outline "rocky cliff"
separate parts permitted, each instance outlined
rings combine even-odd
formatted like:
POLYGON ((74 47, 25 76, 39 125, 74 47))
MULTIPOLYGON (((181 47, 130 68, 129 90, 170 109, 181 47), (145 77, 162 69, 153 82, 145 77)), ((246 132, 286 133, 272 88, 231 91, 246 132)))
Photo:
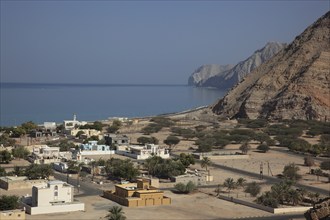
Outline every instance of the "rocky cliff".
POLYGON ((195 70, 189 78, 188 81, 188 85, 193 86, 203 86, 204 82, 208 79, 216 75, 220 75, 225 73, 225 72, 229 70, 234 66, 229 64, 227 65, 207 64, 208 65, 204 65, 195 70))
POLYGON ((213 112, 229 118, 242 117, 252 118, 293 119, 329 119, 330 115, 330 70, 329 66, 330 54, 330 40, 329 36, 330 20, 330 12, 328 12, 305 30, 301 35, 297 36, 293 42, 287 46, 271 59, 265 62, 245 78, 223 98, 212 107, 213 112))
POLYGON ((193 74, 189 77, 188 81, 188 85, 192 85, 200 87, 212 87, 224 89, 232 88, 236 84, 249 73, 264 62, 268 60, 281 50, 286 45, 281 43, 275 42, 268 42, 263 48, 256 51, 249 57, 245 60, 240 62, 236 65, 219 65, 215 64, 209 65, 204 65, 195 70, 193 74))
POLYGON ((285 44, 276 42, 269 42, 261 49, 256 51, 249 57, 245 60, 240 62, 231 69, 223 74, 218 74, 206 80, 203 84, 203 86, 210 87, 214 87, 222 89, 227 89, 231 88, 241 81, 244 77, 252 71, 263 63, 271 58, 281 50, 285 47, 285 44))

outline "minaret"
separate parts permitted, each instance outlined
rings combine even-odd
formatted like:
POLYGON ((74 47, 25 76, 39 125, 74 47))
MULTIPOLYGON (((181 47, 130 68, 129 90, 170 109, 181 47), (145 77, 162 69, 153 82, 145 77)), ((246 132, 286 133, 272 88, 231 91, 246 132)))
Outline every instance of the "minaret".
POLYGON ((73 117, 73 121, 76 121, 76 114, 74 113, 73 117))

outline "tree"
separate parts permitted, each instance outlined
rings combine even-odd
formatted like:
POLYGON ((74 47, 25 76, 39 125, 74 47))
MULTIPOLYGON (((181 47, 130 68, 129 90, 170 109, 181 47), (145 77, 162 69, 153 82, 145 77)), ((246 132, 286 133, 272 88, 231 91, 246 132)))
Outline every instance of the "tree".
POLYGON ((260 144, 257 148, 257 150, 262 151, 260 152, 267 153, 265 152, 269 151, 270 147, 265 143, 260 144))
POLYGON ((13 156, 21 159, 22 158, 24 158, 25 159, 30 153, 28 149, 22 146, 19 146, 12 149, 12 154, 13 156))
POLYGON ((242 177, 241 177, 237 179, 236 183, 237 187, 244 187, 244 186, 246 183, 247 182, 246 179, 245 179, 242 177))
POLYGON ((290 201, 294 207, 295 206, 299 204, 302 200, 303 199, 301 193, 295 189, 290 189, 287 194, 287 200, 290 204, 290 201))
POLYGON ((118 206, 114 206, 109 209, 109 214, 105 217, 109 219, 107 220, 125 220, 126 218, 122 209, 122 207, 118 206))
POLYGON ((182 153, 179 155, 179 159, 183 165, 187 168, 188 167, 192 164, 195 164, 195 159, 193 155, 192 154, 188 154, 182 153))
POLYGON ((144 167, 148 170, 148 174, 151 175, 164 178, 169 178, 174 176, 181 175, 185 172, 185 167, 181 162, 180 160, 164 159, 158 156, 153 156, 145 160, 144 167))
POLYGON ((223 184, 223 186, 227 188, 228 192, 231 193, 229 192, 233 189, 235 189, 236 185, 236 184, 233 178, 229 178, 225 179, 225 180, 223 184))
POLYGON ((19 197, 15 195, 8 196, 6 195, 1 195, 0 198, 0 211, 9 210, 11 210, 19 208, 19 197))
POLYGON ((95 171, 95 167, 97 164, 97 162, 96 161, 92 161, 88 164, 91 166, 92 177, 92 181, 94 181, 95 171))
POLYGON ((323 171, 322 170, 318 168, 319 169, 315 169, 314 172, 314 173, 317 177, 317 181, 319 181, 319 176, 322 176, 323 175, 323 171))
POLYGON ((13 174, 17 176, 24 176, 25 174, 25 172, 23 168, 18 166, 14 166, 13 174))
POLYGON ((157 138, 153 137, 139 136, 141 137, 137 138, 137 142, 140 144, 144 144, 142 145, 149 144, 158 144, 159 142, 159 140, 157 138))
POLYGON ((261 189, 260 185, 257 182, 253 181, 255 182, 248 183, 245 188, 244 192, 248 193, 252 196, 255 197, 260 193, 261 189))
POLYGON ((26 168, 25 173, 26 176, 30 179, 49 179, 49 176, 53 175, 53 171, 54 172, 51 166, 52 165, 46 164, 31 164, 30 166, 26 168))
POLYGON ((13 129, 12 132, 11 137, 19 138, 20 137, 26 134, 25 128, 24 130, 22 127, 17 127, 13 129))
POLYGON ((77 161, 73 161, 72 160, 68 161, 68 167, 67 171, 70 173, 78 173, 79 171, 79 165, 77 161))
POLYGON ((78 131, 76 135, 77 138, 80 138, 80 136, 85 134, 85 132, 83 131, 78 131))
POLYGON ((3 147, 14 146, 15 142, 15 140, 10 138, 8 134, 6 133, 5 133, 1 135, 0 138, 0 145, 1 145, 5 146, 3 147))
POLYGON ((299 169, 300 170, 298 166, 297 166, 293 163, 291 163, 287 165, 284 168, 283 173, 284 177, 285 177, 291 180, 296 181, 300 179, 301 179, 301 176, 302 175, 298 174, 299 169))
POLYGON ((208 170, 208 168, 212 163, 209 157, 203 157, 201 161, 201 167, 206 169, 207 172, 208 170))
POLYGON ((25 133, 30 133, 33 129, 37 129, 38 127, 38 125, 31 121, 27 121, 29 122, 22 123, 21 126, 25 131, 25 133))
POLYGON ((118 131, 122 125, 122 122, 119 120, 114 120, 112 123, 112 125, 108 127, 107 131, 110 133, 114 133, 118 131))
POLYGON ((184 193, 186 194, 190 193, 196 189, 196 185, 191 181, 190 180, 187 184, 181 183, 175 184, 174 187, 176 191, 180 193, 184 193))
POLYGON ((175 145, 177 145, 180 141, 180 139, 178 137, 170 135, 170 136, 167 137, 164 141, 165 144, 169 146, 171 150, 173 149, 175 145))
POLYGON ((255 134, 253 139, 260 142, 260 144, 261 144, 270 140, 270 138, 268 134, 261 132, 255 134))
POLYGON ((2 167, 0 167, 0 177, 5 176, 6 176, 6 172, 4 168, 2 167))
POLYGON ((2 150, 4 151, 0 151, 0 163, 4 163, 8 164, 11 160, 12 157, 10 152, 7 150, 2 150))
POLYGON ((251 148, 251 146, 247 143, 249 142, 244 142, 240 147, 239 149, 241 150, 243 154, 247 154, 248 152, 251 148))
POLYGON ((315 163, 313 157, 312 158, 309 154, 308 156, 304 157, 304 165, 310 167, 314 165, 315 163))
POLYGON ((320 168, 323 170, 330 170, 330 161, 323 161, 322 163, 321 161, 320 168))
POLYGON ((256 201, 257 201, 258 204, 262 204, 262 205, 274 208, 277 208, 278 206, 278 201, 271 192, 268 191, 266 192, 259 197, 258 197, 256 201))
POLYGON ((304 158, 304 165, 309 167, 309 174, 311 172, 311 168, 315 163, 313 158, 309 155, 305 157, 304 158))
POLYGON ((115 159, 111 158, 113 159, 108 160, 106 166, 106 170, 107 174, 117 178, 120 178, 130 180, 134 180, 140 173, 138 169, 136 168, 135 167, 132 161, 128 159, 126 160, 115 159))
POLYGON ((60 144, 58 145, 60 149, 61 152, 66 151, 70 151, 71 148, 75 148, 76 147, 74 143, 70 142, 67 141, 69 140, 61 140, 60 144))

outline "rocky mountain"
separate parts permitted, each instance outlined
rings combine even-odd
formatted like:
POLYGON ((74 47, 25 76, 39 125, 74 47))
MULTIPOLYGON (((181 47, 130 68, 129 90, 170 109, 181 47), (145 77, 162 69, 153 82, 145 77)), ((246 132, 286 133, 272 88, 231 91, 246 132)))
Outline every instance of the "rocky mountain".
POLYGON ((195 70, 189 78, 188 81, 188 85, 193 86, 203 86, 204 82, 208 79, 216 75, 220 75, 227 71, 231 69, 234 65, 229 64, 227 65, 207 64, 208 65, 204 65, 195 70))
POLYGON ((231 69, 223 74, 218 74, 206 80, 203 84, 203 86, 210 87, 214 87, 223 89, 227 89, 231 88, 241 81, 244 77, 252 71, 263 63, 271 58, 281 50, 285 47, 285 44, 276 42, 268 42, 263 48, 256 51, 249 57, 245 60, 240 62, 231 69))
POLYGON ((306 29, 301 35, 297 36, 293 42, 287 46, 271 59, 265 62, 251 73, 232 89, 228 94, 212 107, 213 112, 229 118, 246 118, 293 119, 317 119, 322 120, 330 118, 330 69, 329 65, 330 55, 330 12, 327 13, 306 29))
POLYGON ((188 85, 192 85, 200 87, 212 87, 224 89, 232 88, 235 85, 250 72, 267 60, 268 60, 282 49, 286 45, 281 43, 275 42, 268 42, 263 48, 256 51, 249 57, 245 60, 240 62, 235 66, 231 65, 204 65, 199 68, 192 74, 188 80, 188 85))

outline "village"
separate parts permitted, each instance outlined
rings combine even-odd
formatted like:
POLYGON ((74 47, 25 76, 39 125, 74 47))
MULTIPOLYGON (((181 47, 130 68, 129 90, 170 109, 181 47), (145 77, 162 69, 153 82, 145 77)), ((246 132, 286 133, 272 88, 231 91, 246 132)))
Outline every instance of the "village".
POLYGON ((24 127, 30 127, 26 133, 14 136, 23 126, 1 131, 1 163, 0 192, 2 200, 14 195, 17 201, 15 209, 0 211, 1 219, 54 219, 108 219, 112 212, 118 208, 129 219, 208 219, 259 218, 284 216, 288 218, 303 219, 307 216, 321 215, 318 209, 326 206, 329 212, 329 157, 329 127, 327 122, 315 122, 308 124, 301 121, 292 121, 270 122, 259 120, 230 120, 214 115, 206 107, 194 111, 147 118, 110 118, 104 121, 92 122, 79 121, 75 114, 72 120, 66 120, 59 124, 48 122, 37 126, 29 121, 24 127))

